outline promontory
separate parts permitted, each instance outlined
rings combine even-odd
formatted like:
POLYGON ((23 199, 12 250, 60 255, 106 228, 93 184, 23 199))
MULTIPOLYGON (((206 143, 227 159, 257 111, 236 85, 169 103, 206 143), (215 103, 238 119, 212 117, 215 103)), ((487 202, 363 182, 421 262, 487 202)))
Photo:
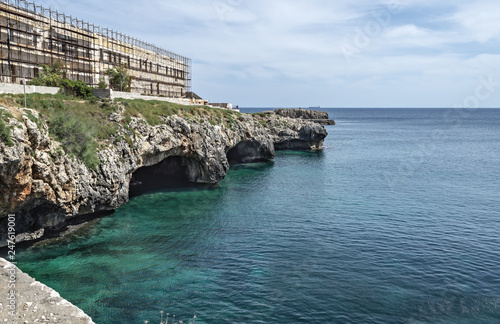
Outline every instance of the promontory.
POLYGON ((203 106, 186 106, 160 101, 128 100, 80 100, 60 95, 45 95, 33 94, 28 97, 28 108, 22 108, 25 99, 15 95, 3 95, 0 99, 0 228, 1 245, 5 245, 8 233, 7 218, 9 214, 16 215, 16 230, 17 241, 37 239, 45 233, 63 227, 67 220, 79 216, 114 210, 129 201, 131 188, 147 186, 151 178, 158 182, 174 178, 194 183, 215 184, 224 178, 231 164, 273 160, 276 149, 321 149, 327 133, 324 127, 312 121, 285 117, 275 114, 249 114, 203 106))

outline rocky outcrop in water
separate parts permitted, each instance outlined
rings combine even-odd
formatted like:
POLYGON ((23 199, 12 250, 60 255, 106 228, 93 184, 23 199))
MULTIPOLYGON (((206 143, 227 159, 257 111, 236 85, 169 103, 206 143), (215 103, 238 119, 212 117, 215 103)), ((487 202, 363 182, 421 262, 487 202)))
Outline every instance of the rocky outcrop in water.
POLYGON ((140 185, 143 181, 158 176, 157 181, 161 181, 161 177, 176 176, 190 182, 214 184, 223 179, 231 164, 272 160, 276 149, 320 149, 327 134, 325 129, 314 122, 278 116, 254 117, 244 113, 229 124, 217 124, 202 117, 184 118, 175 115, 163 118, 163 123, 153 127, 143 119, 132 117, 125 127, 121 122, 123 118, 122 112, 110 114, 109 118, 120 127, 119 135, 100 143, 99 158, 102 164, 95 170, 91 170, 79 160, 64 153, 60 144, 49 136, 47 124, 34 122, 32 117, 39 118, 37 111, 20 109, 19 114, 22 121, 9 117, 13 146, 9 146, 0 140, 0 242, 4 245, 7 233, 7 214, 16 214, 16 232, 18 241, 36 239, 43 235, 45 230, 56 228, 72 217, 117 209, 128 201, 131 183, 140 185), (136 179, 141 172, 146 174, 143 179, 136 179), (33 115, 28 118, 28 111, 33 115))
POLYGON ((300 119, 283 117, 272 113, 265 114, 255 114, 255 118, 257 118, 261 124, 265 126, 272 138, 276 150, 297 149, 322 149, 323 141, 327 134, 326 130, 321 126, 313 122, 300 119))
POLYGON ((335 125, 335 121, 329 118, 328 113, 323 111, 318 111, 306 109, 274 109, 274 113, 280 116, 293 118, 298 119, 303 119, 310 120, 323 125, 335 125))

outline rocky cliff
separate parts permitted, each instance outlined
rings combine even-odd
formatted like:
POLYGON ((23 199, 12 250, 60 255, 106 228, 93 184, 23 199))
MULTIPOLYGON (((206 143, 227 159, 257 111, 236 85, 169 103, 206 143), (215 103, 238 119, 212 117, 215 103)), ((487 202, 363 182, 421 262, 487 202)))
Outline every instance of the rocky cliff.
POLYGON ((124 116, 124 106, 119 106, 116 112, 109 114, 108 121, 116 125, 119 131, 108 139, 99 141, 98 157, 101 164, 96 168, 89 168, 80 159, 66 153, 61 143, 50 136, 47 124, 39 121, 43 119, 36 110, 9 107, 12 116, 3 119, 10 130, 11 145, 0 139, 0 241, 4 246, 7 234, 7 214, 16 214, 16 232, 18 241, 34 239, 42 236, 46 228, 54 228, 75 216, 113 210, 126 203, 129 199, 131 186, 142 186, 153 179, 157 182, 176 178, 195 183, 216 183, 224 178, 230 164, 272 160, 276 149, 320 149, 327 134, 323 127, 313 122, 274 115, 256 117, 246 114, 238 114, 225 122, 217 122, 201 114, 161 116, 161 122, 153 125, 140 116, 136 117, 124 116))
POLYGON ((310 120, 323 125, 335 125, 335 121, 329 118, 328 113, 323 111, 318 111, 306 109, 275 109, 274 112, 277 115, 285 117, 296 118, 310 120))

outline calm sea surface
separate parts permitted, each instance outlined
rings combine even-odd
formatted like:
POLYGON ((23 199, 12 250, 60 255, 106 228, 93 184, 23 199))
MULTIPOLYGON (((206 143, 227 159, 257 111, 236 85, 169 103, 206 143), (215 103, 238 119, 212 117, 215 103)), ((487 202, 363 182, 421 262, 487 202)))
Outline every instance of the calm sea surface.
POLYGON ((51 287, 86 312, 98 323, 159 323, 161 309, 186 322, 196 314, 198 323, 500 323, 500 110, 476 110, 465 114, 455 110, 403 109, 330 109, 329 114, 338 122, 338 126, 326 126, 329 133, 323 152, 279 152, 274 162, 232 167, 225 180, 214 188, 187 188, 153 193, 134 198, 113 215, 93 222, 75 234, 62 240, 18 251, 19 268, 51 287))

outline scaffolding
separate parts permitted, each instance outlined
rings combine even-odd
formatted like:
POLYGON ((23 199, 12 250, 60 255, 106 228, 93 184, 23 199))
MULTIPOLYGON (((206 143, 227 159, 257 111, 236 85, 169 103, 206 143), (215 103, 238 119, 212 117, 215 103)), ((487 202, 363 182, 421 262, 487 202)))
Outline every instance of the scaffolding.
POLYGON ((132 92, 177 98, 184 97, 188 92, 192 92, 191 75, 191 59, 113 30, 95 25, 24 0, 0 0, 0 82, 19 83, 23 77, 28 81, 37 76, 41 64, 50 65, 58 61, 62 62, 66 72, 66 79, 81 80, 93 87, 97 86, 100 80, 108 80, 106 70, 120 66, 125 66, 131 78, 129 86, 132 92))

